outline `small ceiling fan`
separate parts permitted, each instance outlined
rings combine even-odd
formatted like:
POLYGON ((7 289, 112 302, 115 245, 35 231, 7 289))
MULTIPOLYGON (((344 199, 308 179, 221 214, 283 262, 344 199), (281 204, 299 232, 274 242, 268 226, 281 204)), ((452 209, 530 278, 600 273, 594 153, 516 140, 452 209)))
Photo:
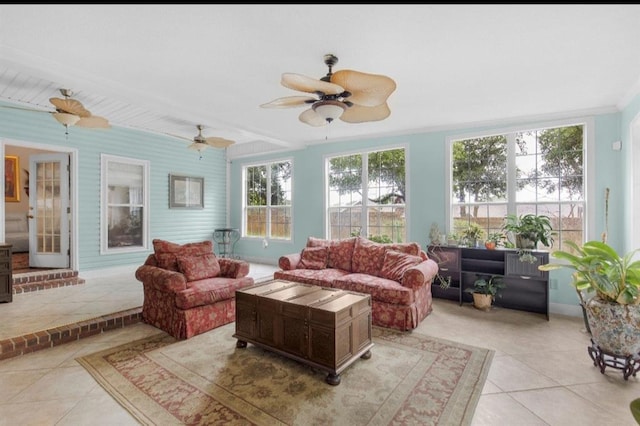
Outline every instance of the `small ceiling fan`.
POLYGON ((108 120, 102 117, 92 115, 90 111, 85 108, 79 101, 71 98, 72 94, 69 89, 59 89, 64 98, 50 98, 49 101, 55 106, 56 111, 52 113, 55 119, 66 127, 74 126, 89 128, 110 128, 108 120))
POLYGON ((350 70, 342 70, 332 73, 333 67, 339 60, 334 54, 326 54, 323 59, 329 69, 327 75, 317 80, 300 74, 288 73, 282 73, 281 85, 291 89, 314 94, 316 96, 291 96, 276 99, 260 106, 264 108, 291 108, 303 106, 311 107, 299 115, 299 121, 315 127, 327 125, 337 118, 347 123, 357 123, 383 120, 390 115, 390 111, 387 100, 397 87, 394 80, 386 76, 366 73, 350 70))
POLYGON ((169 135, 171 136, 191 141, 192 142, 188 147, 188 149, 194 150, 199 152, 202 159, 202 152, 208 147, 220 148, 220 149, 229 147, 236 142, 220 137, 204 137, 202 134, 204 127, 203 125, 197 125, 198 134, 192 139, 188 139, 183 137, 174 135, 169 135))
POLYGON ((65 127, 65 134, 68 134, 68 127, 73 126, 88 128, 93 128, 106 129, 111 127, 107 119, 97 116, 92 115, 90 111, 85 108, 79 101, 71 98, 71 91, 68 89, 59 89, 64 98, 57 98, 55 97, 48 99, 55 108, 55 111, 47 111, 43 110, 17 106, 11 106, 3 105, 2 108, 9 108, 41 113, 46 113, 50 114, 61 124, 65 127))

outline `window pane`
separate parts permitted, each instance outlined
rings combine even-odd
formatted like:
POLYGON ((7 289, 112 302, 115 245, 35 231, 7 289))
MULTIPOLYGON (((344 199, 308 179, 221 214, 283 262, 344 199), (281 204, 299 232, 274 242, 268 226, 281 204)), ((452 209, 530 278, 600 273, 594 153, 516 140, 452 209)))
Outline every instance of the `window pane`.
POLYGON ((358 154, 328 159, 328 197, 329 239, 345 238, 355 235, 360 235, 380 241, 404 241, 406 237, 406 227, 404 215, 405 196, 405 149, 393 149, 366 153, 367 163, 365 168, 362 162, 364 155, 358 154), (362 215, 363 211, 367 212, 366 217, 362 215), (367 187, 363 188, 363 179, 367 187))
MULTIPOLYGON (((453 232, 463 230, 471 223, 479 223, 488 233, 499 229, 498 225, 507 213, 519 215, 530 213, 550 216, 556 236, 553 249, 562 248, 562 233, 578 231, 582 238, 584 226, 582 214, 584 207, 584 178, 583 171, 584 151, 583 140, 584 129, 582 125, 530 130, 502 135, 457 141, 452 144, 451 225, 453 232), (569 213, 564 211, 570 207, 572 215, 579 215, 579 221, 574 218, 570 228, 566 228, 564 221, 569 213), (507 170, 515 170, 514 176, 507 176, 507 170), (515 199, 507 200, 508 194, 515 194, 515 199), (508 143, 514 143, 513 150, 508 150, 508 143), (505 203, 496 210, 492 207, 497 200, 496 206, 505 203), (515 211, 504 210, 508 206, 515 211)), ((572 238, 579 234, 572 233, 572 238)))

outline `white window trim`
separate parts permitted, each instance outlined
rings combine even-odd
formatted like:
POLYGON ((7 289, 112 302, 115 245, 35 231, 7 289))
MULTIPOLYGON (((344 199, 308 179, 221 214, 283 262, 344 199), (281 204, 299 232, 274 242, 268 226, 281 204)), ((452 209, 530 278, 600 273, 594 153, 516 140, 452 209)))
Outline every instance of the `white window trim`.
MULTIPOLYGON (((247 163, 242 165, 241 174, 242 180, 241 233, 241 239, 252 240, 262 240, 263 244, 270 241, 281 242, 290 242, 294 241, 294 196, 294 178, 295 171, 293 157, 285 157, 287 158, 275 159, 253 163, 247 163), (291 216, 291 221, 290 238, 285 239, 279 238, 272 238, 268 235, 262 237, 250 236, 246 234, 247 220, 247 209, 248 207, 246 203, 247 199, 246 174, 248 167, 266 166, 270 175, 270 166, 275 163, 288 162, 291 164, 291 202, 290 206, 291 216)), ((267 233, 270 234, 270 217, 271 213, 269 201, 270 197, 268 195, 267 200, 267 233)), ((270 194, 271 181, 267 178, 267 194, 270 194)))
POLYGON ((150 161, 110 155, 108 154, 101 154, 101 189, 100 198, 101 202, 100 241, 100 254, 105 255, 146 251, 150 250, 149 228, 150 192, 149 188, 150 184, 150 161), (143 186, 144 190, 143 201, 143 234, 141 246, 110 248, 108 246, 108 164, 111 162, 139 165, 143 167, 143 186))
MULTIPOLYGON (((358 154, 364 156, 372 152, 384 151, 398 149, 404 149, 405 153, 405 238, 409 239, 411 226, 409 201, 411 192, 410 177, 410 147, 408 143, 393 144, 346 151, 342 151, 324 155, 323 159, 324 169, 324 209, 323 207, 324 238, 328 238, 330 227, 329 219, 330 199, 329 174, 329 160, 333 158, 358 154)), ((368 189, 364 173, 363 172, 363 188, 365 188, 365 193, 368 189)), ((366 211, 363 209, 361 221, 366 224, 366 211)), ((368 169, 368 162, 363 162, 363 168, 368 169)), ((368 194, 363 193, 363 198, 368 194)))
POLYGON ((585 130, 584 161, 584 173, 586 190, 584 196, 585 211, 586 217, 583 237, 586 241, 599 238, 595 230, 595 206, 592 200, 596 200, 595 193, 595 121, 593 117, 578 117, 553 121, 548 121, 537 123, 531 123, 522 125, 454 135, 446 137, 445 162, 445 174, 446 178, 445 187, 445 215, 445 228, 448 232, 452 229, 451 216, 452 169, 451 165, 452 145, 455 141, 499 135, 530 130, 536 130, 547 128, 564 127, 574 125, 583 125, 585 130))

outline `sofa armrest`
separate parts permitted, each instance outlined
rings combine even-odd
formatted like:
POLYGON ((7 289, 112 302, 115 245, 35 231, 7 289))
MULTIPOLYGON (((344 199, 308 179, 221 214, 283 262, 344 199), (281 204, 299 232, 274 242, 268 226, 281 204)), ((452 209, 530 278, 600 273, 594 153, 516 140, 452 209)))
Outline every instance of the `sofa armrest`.
POLYGON ((187 282, 186 278, 182 273, 165 269, 159 267, 148 265, 142 265, 136 270, 135 274, 136 278, 146 286, 151 286, 161 291, 170 292, 178 292, 187 289, 187 282))
POLYGON ((297 269, 301 258, 301 253, 293 253, 295 254, 284 255, 279 258, 278 265, 282 270, 292 270, 297 269))
POLYGON ((422 262, 417 265, 407 269, 403 275, 402 282, 403 286, 416 289, 425 284, 432 282, 438 271, 438 266, 436 262, 430 259, 429 259, 422 262))
POLYGON ((217 258, 218 262, 220 266, 220 276, 228 278, 241 278, 247 276, 249 273, 250 264, 244 260, 228 258, 217 258))

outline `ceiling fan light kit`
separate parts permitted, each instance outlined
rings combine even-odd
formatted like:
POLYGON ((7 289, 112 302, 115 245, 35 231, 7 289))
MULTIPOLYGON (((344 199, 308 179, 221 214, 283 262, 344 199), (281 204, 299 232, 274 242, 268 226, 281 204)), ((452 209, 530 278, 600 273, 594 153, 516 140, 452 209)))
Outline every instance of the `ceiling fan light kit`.
POLYGON ((324 77, 317 79, 294 73, 282 73, 281 84, 287 88, 312 94, 316 96, 292 96, 279 98, 260 106, 264 108, 290 108, 310 105, 310 108, 302 112, 299 116, 299 121, 312 126, 324 126, 337 119, 349 123, 357 123, 383 120, 391 114, 386 100, 396 90, 396 84, 394 80, 386 76, 366 73, 350 70, 342 70, 332 73, 333 66, 338 62, 338 58, 332 54, 326 54, 323 60, 330 70, 324 77))
POLYGON ((335 119, 339 118, 343 113, 348 106, 344 103, 339 101, 333 100, 324 100, 316 102, 312 105, 312 109, 318 114, 325 120, 329 123, 335 119))
POLYGON ((57 112, 57 111, 52 114, 53 116, 58 122, 66 127, 72 126, 76 124, 80 119, 81 117, 77 115, 64 112, 57 112))

